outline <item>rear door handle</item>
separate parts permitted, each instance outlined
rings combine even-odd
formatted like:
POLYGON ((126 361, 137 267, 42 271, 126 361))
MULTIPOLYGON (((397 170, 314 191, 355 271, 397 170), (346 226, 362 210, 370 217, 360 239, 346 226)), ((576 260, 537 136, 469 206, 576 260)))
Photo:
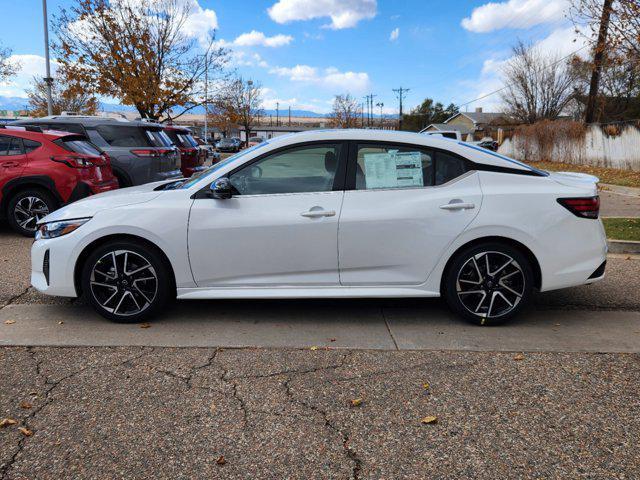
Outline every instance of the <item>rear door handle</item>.
POLYGON ((3 162, 2 165, 4 167, 10 168, 13 167, 17 167, 19 164, 17 162, 13 162, 9 161, 7 162, 3 162))
POLYGON ((475 204, 471 203, 457 202, 459 203, 450 203, 443 205, 440 206, 441 209, 453 211, 456 210, 460 210, 471 209, 475 208, 475 204))
POLYGON ((332 217, 336 215, 336 211, 316 210, 309 210, 309 211, 301 213, 301 216, 308 218, 328 217, 332 217))

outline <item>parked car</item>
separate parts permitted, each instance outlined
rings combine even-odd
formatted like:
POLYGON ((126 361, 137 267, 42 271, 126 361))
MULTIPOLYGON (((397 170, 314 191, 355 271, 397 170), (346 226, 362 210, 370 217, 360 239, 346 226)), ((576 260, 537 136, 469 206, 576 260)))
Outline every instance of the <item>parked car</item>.
POLYGON ((238 152, 240 149, 240 143, 238 139, 234 138, 223 138, 217 142, 216 147, 218 151, 223 152, 238 152))
POLYGON ((424 130, 418 133, 426 135, 438 136, 441 137, 461 141, 463 140, 461 132, 456 130, 444 131, 430 131, 424 130))
POLYGON ((61 206, 90 195, 118 188, 118 183, 112 173, 108 156, 93 145, 84 136, 63 132, 43 131, 39 128, 30 128, 8 126, 0 128, 0 213, 15 231, 28 237, 35 234, 37 222, 61 206))
POLYGON ((573 173, 548 173, 479 147, 432 136, 405 132, 345 129, 312 131, 277 137, 222 161, 192 179, 154 184, 108 193, 67 206, 42 219, 32 251, 32 284, 44 294, 73 297, 83 294, 100 314, 117 322, 135 322, 158 315, 168 299, 273 298, 348 297, 444 297, 452 310, 472 322, 485 325, 503 322, 520 312, 536 290, 545 291, 595 282, 604 277, 607 243, 600 219, 595 176, 573 173))
POLYGON ((497 151, 499 146, 498 142, 497 142, 492 139, 482 139, 484 140, 474 143, 480 147, 493 151, 497 151))
POLYGON ((18 121, 13 125, 33 125, 48 129, 53 129, 86 135, 90 141, 109 155, 113 172, 122 188, 156 181, 183 177, 179 167, 179 153, 165 134, 161 125, 153 123, 95 116, 60 115, 35 119, 18 121))
POLYGON ((256 145, 265 141, 265 139, 264 138, 255 136, 256 137, 251 137, 249 138, 248 147, 252 147, 256 145))
POLYGON ((164 131, 172 142, 180 151, 180 164, 183 177, 190 178, 194 173, 207 169, 204 165, 206 158, 206 151, 201 150, 195 138, 194 139, 190 130, 186 128, 172 125, 173 126, 165 126, 164 131))
POLYGON ((202 138, 194 135, 193 137, 204 152, 206 152, 206 159, 211 159, 212 163, 215 163, 220 160, 221 156, 219 152, 217 152, 214 146, 205 142, 202 138))

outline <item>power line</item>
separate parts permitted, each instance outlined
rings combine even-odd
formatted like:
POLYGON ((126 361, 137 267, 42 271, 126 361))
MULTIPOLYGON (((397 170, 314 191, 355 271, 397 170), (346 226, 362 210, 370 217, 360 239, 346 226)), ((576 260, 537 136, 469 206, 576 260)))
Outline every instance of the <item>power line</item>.
MULTIPOLYGON (((456 105, 460 108, 476 102, 486 98, 502 91, 508 88, 513 82, 506 84, 501 88, 488 93, 470 101, 456 105)), ((574 51, 556 61, 549 65, 537 71, 537 73, 549 68, 553 67, 576 54, 578 52, 590 46, 587 44, 574 51)))

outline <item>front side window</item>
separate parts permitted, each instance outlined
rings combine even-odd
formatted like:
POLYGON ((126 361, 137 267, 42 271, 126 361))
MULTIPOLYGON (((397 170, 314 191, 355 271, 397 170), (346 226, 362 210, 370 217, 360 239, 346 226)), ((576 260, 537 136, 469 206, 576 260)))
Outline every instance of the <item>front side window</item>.
POLYGON ((315 144, 313 145, 296 147, 270 155, 249 165, 229 176, 235 195, 281 194, 288 193, 324 192, 333 190, 341 148, 341 144, 315 144))
POLYGON ((19 138, 4 136, 0 136, 0 156, 11 156, 20 155, 24 153, 22 144, 22 140, 19 138))
POLYGON ((0 156, 5 156, 7 155, 11 145, 12 137, 4 136, 0 135, 0 156))
POLYGON ((415 147, 369 144, 359 144, 357 152, 356 179, 356 189, 361 190, 380 189, 413 188, 429 186, 433 185, 434 179, 433 152, 415 147))

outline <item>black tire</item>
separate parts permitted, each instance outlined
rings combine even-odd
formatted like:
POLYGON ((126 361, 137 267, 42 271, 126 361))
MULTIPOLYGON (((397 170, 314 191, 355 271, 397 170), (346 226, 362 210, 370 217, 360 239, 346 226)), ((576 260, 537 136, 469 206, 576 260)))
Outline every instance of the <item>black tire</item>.
POLYGON ((88 257, 83 266, 81 281, 83 293, 97 312, 109 320, 119 323, 133 323, 152 318, 161 312, 166 303, 175 297, 175 290, 170 270, 160 252, 155 249, 137 242, 125 240, 106 243, 98 248, 88 257), (115 269, 113 261, 114 257, 116 262, 115 269))
POLYGON ((472 323, 480 325, 499 325, 519 314, 531 299, 534 286, 533 269, 529 260, 519 249, 507 244, 492 242, 488 242, 473 246, 457 253, 448 266, 444 277, 442 294, 451 310, 472 323))
POLYGON ((118 182, 119 188, 126 188, 132 186, 131 183, 126 176, 119 172, 114 172, 114 176, 115 176, 118 182))
POLYGON ((34 237, 36 230, 36 225, 37 221, 57 209, 57 203, 52 194, 43 189, 37 188, 29 188, 15 193, 11 197, 7 205, 6 215, 9 224, 14 231, 28 237, 34 237))

